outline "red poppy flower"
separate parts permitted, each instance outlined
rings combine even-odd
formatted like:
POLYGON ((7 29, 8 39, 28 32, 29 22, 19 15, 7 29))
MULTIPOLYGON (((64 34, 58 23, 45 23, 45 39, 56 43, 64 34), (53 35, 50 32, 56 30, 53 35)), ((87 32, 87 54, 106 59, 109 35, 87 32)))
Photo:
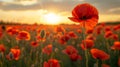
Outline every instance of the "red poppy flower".
POLYGON ((20 58, 20 53, 21 53, 20 49, 16 48, 11 48, 10 52, 7 56, 6 55, 7 59, 12 60, 12 59, 17 60, 20 58))
POLYGON ((102 64, 102 67, 110 67, 110 65, 104 64, 102 64))
POLYGON ((82 59, 80 55, 78 55, 78 51, 72 46, 67 46, 66 49, 63 50, 63 53, 67 54, 70 58, 72 61, 77 61, 78 59, 81 60, 82 59))
POLYGON ((112 49, 115 49, 120 50, 120 42, 119 41, 115 41, 113 47, 112 45, 112 49))
POLYGON ((100 25, 103 27, 107 26, 106 25, 105 21, 104 23, 103 21, 100 25))
POLYGON ((88 35, 86 38, 86 39, 91 40, 95 41, 93 40, 97 39, 91 34, 92 35, 88 35))
POLYGON ((86 34, 92 34, 94 30, 92 29, 88 29, 87 31, 86 29, 86 34))
POLYGON ((0 44, 0 52, 5 52, 5 46, 2 44, 0 44))
POLYGON ((95 49, 91 49, 90 51, 94 59, 107 60, 111 57, 108 55, 108 54, 101 50, 94 48, 95 49))
POLYGON ((120 67, 120 56, 118 59, 118 66, 120 67))
POLYGON ((16 38, 18 40, 30 40, 30 34, 26 31, 20 31, 16 38))
POLYGON ((65 29, 63 27, 59 26, 55 28, 55 32, 57 33, 61 33, 59 32, 64 33, 65 31, 65 29))
POLYGON ((79 29, 77 31, 79 34, 83 32, 81 31, 83 30, 79 29))
POLYGON ((69 36, 65 34, 66 35, 61 36, 59 41, 61 45, 62 44, 63 46, 63 44, 67 44, 65 43, 71 38, 69 36))
POLYGON ((82 57, 76 53, 71 54, 69 55, 71 60, 73 61, 77 61, 78 59, 81 60, 82 60, 82 57))
POLYGON ((105 31, 104 37, 107 38, 111 38, 113 34, 113 32, 111 31, 107 31, 106 33, 105 31))
POLYGON ((39 43, 39 41, 43 41, 43 42, 47 39, 40 37, 42 36, 38 35, 37 34, 36 39, 39 43))
POLYGON ((85 39, 87 40, 83 40, 82 43, 81 45, 80 43, 80 45, 83 50, 91 48, 94 46, 94 41, 89 39, 85 39), (85 47, 85 45, 86 45, 86 46, 85 47))
POLYGON ((103 26, 102 25, 98 25, 96 28, 96 30, 102 30, 103 28, 103 26))
POLYGON ((7 29, 7 33, 10 35, 17 35, 19 32, 19 30, 14 27, 8 27, 7 29))
POLYGON ((71 31, 67 34, 72 38, 77 38, 77 35, 72 31, 71 31))
POLYGON ((3 34, 0 30, 0 38, 2 38, 3 34))
POLYGON ((37 41, 32 41, 31 44, 31 46, 36 47, 39 45, 37 41))
POLYGON ((46 46, 42 49, 42 52, 48 55, 50 55, 52 52, 52 45, 50 44, 46 46))
POLYGON ((119 25, 115 25, 113 28, 113 30, 118 31, 120 31, 120 23, 119 25))
POLYGON ((49 59, 47 63, 45 60, 43 67, 60 67, 59 61, 55 59, 49 59))
POLYGON ((105 28, 105 32, 110 31, 111 31, 111 26, 106 26, 105 28))
POLYGON ((118 41, 119 39, 117 34, 113 34, 112 37, 112 39, 118 41))
POLYGON ((96 8, 93 6, 87 3, 83 3, 85 4, 80 4, 75 7, 72 11, 72 16, 74 17, 69 17, 69 19, 75 22, 81 23, 79 24, 87 29, 90 29, 96 26, 96 25, 98 21, 99 16, 98 18, 98 12, 96 8))
POLYGON ((78 53, 79 52, 75 49, 77 48, 74 48, 74 47, 70 45, 71 46, 67 46, 65 50, 63 50, 63 52, 69 55, 74 53, 78 53))

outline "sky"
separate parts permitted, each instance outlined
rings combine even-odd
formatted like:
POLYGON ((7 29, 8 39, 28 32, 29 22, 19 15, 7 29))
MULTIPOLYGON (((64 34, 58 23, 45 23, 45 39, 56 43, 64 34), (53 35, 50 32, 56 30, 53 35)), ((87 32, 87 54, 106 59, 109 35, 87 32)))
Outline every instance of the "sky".
MULTIPOLYGON (((67 18, 70 17, 71 17, 71 13, 74 7, 79 4, 85 3, 89 3, 96 7, 98 9, 99 13, 99 22, 111 22, 120 21, 120 0, 0 0, 0 20, 12 22, 28 23, 32 24, 30 23, 48 24, 46 23, 48 21, 45 21, 51 18, 46 19, 45 15, 46 16, 50 17, 48 16, 51 15, 55 17, 53 18, 58 17, 55 19, 59 19, 55 21, 57 22, 62 23, 75 23, 71 21, 67 18)), ((47 23, 49 24, 50 22, 47 23)), ((51 22, 53 22, 52 20, 51 22)))

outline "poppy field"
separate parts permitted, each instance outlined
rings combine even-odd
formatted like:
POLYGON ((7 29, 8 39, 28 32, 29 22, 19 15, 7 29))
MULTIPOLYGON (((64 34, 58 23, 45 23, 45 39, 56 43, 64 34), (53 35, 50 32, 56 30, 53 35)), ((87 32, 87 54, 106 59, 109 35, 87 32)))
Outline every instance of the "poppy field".
POLYGON ((120 51, 119 53, 120 47, 120 24, 112 25, 108 25, 104 23, 97 25, 94 29, 90 30, 86 30, 84 33, 80 26, 78 25, 57 25, 53 26, 47 25, 36 25, 38 24, 32 25, 0 25, 0 67, 68 67, 86 67, 86 62, 88 62, 88 67, 119 67, 120 65, 120 51), (87 56, 86 54, 87 52, 87 56))
POLYGON ((120 67, 120 24, 118 23, 114 23, 110 24, 106 23, 100 23, 98 24, 99 17, 99 13, 97 9, 93 6, 87 3, 83 3, 85 4, 78 4, 72 11, 72 17, 67 18, 74 22, 80 24, 71 24, 55 25, 51 25, 27 24, 1 24, 0 27, 0 67, 120 67))

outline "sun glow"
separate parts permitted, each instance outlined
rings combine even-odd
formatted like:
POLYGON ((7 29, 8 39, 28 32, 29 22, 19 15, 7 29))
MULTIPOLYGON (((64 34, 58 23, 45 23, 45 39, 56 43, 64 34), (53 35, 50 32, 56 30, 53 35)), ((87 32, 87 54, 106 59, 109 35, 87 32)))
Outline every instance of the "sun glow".
POLYGON ((59 24, 60 20, 60 16, 54 13, 47 13, 49 14, 45 14, 44 17, 44 21, 48 24, 59 24))

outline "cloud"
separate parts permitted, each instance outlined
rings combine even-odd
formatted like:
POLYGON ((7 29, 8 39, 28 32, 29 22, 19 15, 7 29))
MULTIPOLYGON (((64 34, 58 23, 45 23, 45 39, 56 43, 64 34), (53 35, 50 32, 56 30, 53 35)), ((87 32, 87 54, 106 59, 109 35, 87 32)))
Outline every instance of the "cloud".
POLYGON ((37 2, 37 0, 14 0, 13 4, 14 3, 15 4, 28 5, 36 4, 37 2))
POLYGON ((10 5, 14 4, 13 5, 15 4, 18 5, 16 4, 21 5, 25 5, 23 6, 27 5, 31 5, 37 3, 38 0, 8 0, 10 1, 6 0, 1 0, 0 2, 3 2, 9 4, 7 5, 11 4, 10 5))
POLYGON ((120 7, 116 7, 118 8, 112 8, 108 10, 108 13, 113 13, 120 14, 120 7))
POLYGON ((15 4, 27 5, 31 5, 37 3, 37 1, 23 1, 21 2, 16 2, 15 4))

